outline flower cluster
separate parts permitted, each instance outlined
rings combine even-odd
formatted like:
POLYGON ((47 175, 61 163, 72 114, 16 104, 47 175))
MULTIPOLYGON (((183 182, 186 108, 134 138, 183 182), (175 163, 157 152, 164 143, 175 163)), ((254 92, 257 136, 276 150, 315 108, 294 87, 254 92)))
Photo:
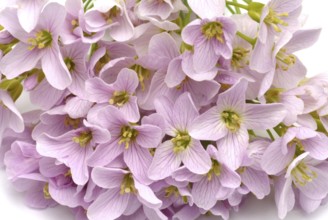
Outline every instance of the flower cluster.
POLYGON ((60 205, 70 207, 77 220, 144 219, 170 219, 191 220, 203 215, 213 215, 228 219, 230 211, 236 210, 251 194, 261 200, 273 192, 280 219, 284 218, 288 212, 299 206, 306 212, 312 212, 328 200, 328 75, 319 75, 312 78, 306 78, 307 69, 294 53, 312 46, 319 37, 320 29, 302 29, 301 10, 303 0, 272 0, 265 4, 249 0, 83 0, 67 0, 62 3, 45 0, 1 0, 5 6, 0 13, 0 166, 4 166, 10 180, 16 188, 26 194, 27 204, 34 208, 45 208, 60 205), (30 101, 37 110, 20 113, 15 104, 23 92, 29 94, 30 101))

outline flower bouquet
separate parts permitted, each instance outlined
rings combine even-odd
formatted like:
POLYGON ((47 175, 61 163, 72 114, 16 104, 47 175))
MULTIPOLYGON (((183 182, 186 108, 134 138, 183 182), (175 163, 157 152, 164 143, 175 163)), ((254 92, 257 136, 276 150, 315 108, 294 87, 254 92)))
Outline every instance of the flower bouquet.
POLYGON ((279 218, 283 219, 293 208, 300 208, 309 214, 327 201, 328 187, 328 75, 319 75, 308 79, 306 68, 294 53, 312 46, 319 37, 320 29, 302 29, 302 0, 271 0, 265 4, 250 0, 71 0, 62 1, 33 0, 5 0, 0 11, 0 165, 5 167, 8 177, 17 190, 25 193, 28 206, 39 209, 57 206, 69 206, 77 220, 108 220, 112 219, 149 220, 161 219, 189 220, 212 214, 228 220, 230 211, 236 211, 251 196, 261 199, 273 193, 279 218), (34 110, 20 112, 14 103, 27 93, 34 110))

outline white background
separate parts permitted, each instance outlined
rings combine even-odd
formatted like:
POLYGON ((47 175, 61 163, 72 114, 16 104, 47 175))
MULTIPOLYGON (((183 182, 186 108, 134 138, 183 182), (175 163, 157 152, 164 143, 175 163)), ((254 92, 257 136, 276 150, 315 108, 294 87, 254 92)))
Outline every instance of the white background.
MULTIPOLYGON (((309 17, 305 26, 309 28, 316 27, 322 27, 323 29, 320 39, 314 47, 301 52, 298 54, 302 61, 308 68, 308 72, 309 76, 321 73, 328 73, 328 2, 323 0, 304 0, 304 6, 303 13, 309 17)), ((7 180, 4 170, 0 169, 0 220, 48 220, 73 220, 73 217, 68 209, 58 207, 46 210, 34 210, 30 209, 25 206, 23 196, 19 193, 15 192, 13 188, 7 180)), ((232 213, 231 220, 278 220, 274 202, 272 196, 265 199, 260 201, 253 198, 248 199, 238 213, 232 213)), ((323 206, 313 214, 307 215, 298 211, 294 211, 288 214, 286 220, 323 220, 328 219, 328 206, 323 206)), ((0 9, 3 2, 3 0, 0 0, 0 9)), ((262 2, 267 2, 266 0, 262 0, 262 2)))

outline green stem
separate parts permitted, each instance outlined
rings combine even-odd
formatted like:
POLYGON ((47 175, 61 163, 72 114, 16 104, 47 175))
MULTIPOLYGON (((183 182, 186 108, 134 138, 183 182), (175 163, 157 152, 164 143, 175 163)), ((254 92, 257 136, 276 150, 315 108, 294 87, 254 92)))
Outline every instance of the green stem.
POLYGON ((84 7, 84 9, 85 13, 89 8, 89 7, 92 2, 92 0, 87 0, 84 7))
POLYGON ((238 31, 237 34, 239 37, 243 39, 249 43, 253 46, 255 45, 256 41, 256 39, 254 39, 238 31))
POLYGON ((227 9, 233 14, 237 14, 236 13, 230 5, 226 5, 227 9))
MULTIPOLYGON (((239 7, 235 6, 235 10, 237 14, 241 14, 241 11, 239 7)), ((233 0, 234 3, 237 3, 237 0, 233 0)))
POLYGON ((247 10, 249 10, 249 6, 248 5, 244 5, 233 1, 232 2, 230 1, 226 1, 226 4, 229 5, 240 8, 247 10))
POLYGON ((268 129, 266 130, 271 140, 274 141, 275 139, 271 131, 271 130, 268 129))

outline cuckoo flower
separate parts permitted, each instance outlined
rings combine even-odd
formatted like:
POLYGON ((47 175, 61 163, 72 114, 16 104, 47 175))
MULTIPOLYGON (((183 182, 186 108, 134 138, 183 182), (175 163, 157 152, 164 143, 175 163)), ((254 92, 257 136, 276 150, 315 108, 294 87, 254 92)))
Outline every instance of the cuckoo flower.
POLYGON ((92 178, 97 185, 105 189, 104 193, 99 196, 89 207, 87 213, 89 220, 100 220, 105 219, 112 220, 116 219, 122 215, 128 208, 132 208, 129 205, 132 201, 139 202, 148 207, 152 209, 158 209, 161 207, 162 203, 156 196, 150 187, 144 185, 135 179, 133 175, 129 171, 117 168, 102 168, 98 167, 93 170, 92 174, 92 178))
POLYGON ((328 165, 326 161, 316 160, 309 156, 309 153, 303 153, 293 160, 291 164, 288 167, 286 174, 279 177, 277 177, 275 184, 275 199, 278 210, 279 217, 282 219, 285 218, 286 214, 294 208, 296 198, 298 198, 300 206, 307 212, 311 212, 320 206, 322 200, 327 196, 328 192, 328 187, 327 183, 328 179, 328 175, 327 171, 328 165), (296 197, 295 193, 298 193, 299 197, 296 197))
POLYGON ((295 95, 293 91, 285 91, 284 89, 280 88, 270 88, 264 95, 265 99, 267 103, 282 103, 285 107, 287 111, 286 117, 285 117, 283 121, 285 125, 289 126, 296 122, 298 118, 298 116, 303 114, 304 110, 304 102, 300 98, 295 95))
POLYGON ((29 174, 21 175, 18 179, 13 182, 13 184, 16 190, 20 192, 25 192, 25 199, 27 206, 28 206, 35 209, 44 209, 58 205, 58 203, 51 198, 49 192, 48 184, 47 182, 47 178, 43 176, 39 173, 33 173, 29 174))
POLYGON ((261 165, 261 161, 264 153, 270 143, 268 139, 257 139, 249 144, 247 151, 247 155, 244 159, 241 168, 237 170, 241 178, 242 186, 246 188, 256 196, 256 198, 261 199, 270 194, 270 180, 268 174, 262 170, 261 165))
POLYGON ((245 104, 245 95, 247 87, 247 81, 242 79, 227 91, 219 95, 216 106, 210 109, 198 117, 193 123, 190 133, 192 137, 198 140, 210 140, 217 141, 218 153, 218 158, 232 169, 236 169, 241 165, 249 139, 247 129, 269 129, 277 125, 285 117, 286 112, 282 104, 269 104, 265 105, 259 104, 245 104))
POLYGON ((292 34, 300 27, 300 23, 298 19, 301 12, 302 6, 302 0, 271 0, 262 10, 261 19, 260 17, 259 38, 260 42, 264 44, 278 35, 285 32, 292 34))
POLYGON ((205 174, 211 169, 211 162, 210 157, 203 147, 200 141, 193 139, 189 134, 192 121, 198 116, 198 112, 191 98, 189 93, 184 93, 177 99, 175 103, 164 97, 155 102, 156 111, 163 116, 166 122, 166 134, 172 137, 171 140, 167 140, 158 147, 155 152, 154 158, 148 172, 149 178, 156 180, 163 179, 169 176, 180 167, 182 162, 190 171, 196 174, 205 174))
POLYGON ((6 171, 9 178, 10 179, 14 181, 22 175, 37 172, 39 168, 39 161, 41 157, 38 153, 37 153, 35 144, 28 143, 28 142, 19 141, 15 141, 11 146, 11 150, 6 153, 5 155, 4 162, 6 166, 6 171))
MULTIPOLYGON (((260 25, 259 30, 258 39, 256 43, 251 61, 250 67, 262 73, 265 73, 275 68, 275 65, 272 65, 273 59, 265 58, 261 55, 267 55, 271 54, 273 50, 277 51, 276 52, 275 56, 280 49, 279 47, 278 51, 272 48, 276 48, 277 41, 279 42, 278 45, 289 40, 292 36, 295 31, 300 27, 300 23, 298 19, 301 12, 301 6, 302 0, 271 0, 262 10, 260 21, 260 25), (258 62, 260 58, 264 62, 258 62)), ((285 61, 284 67, 288 61, 289 66, 292 61, 287 59, 293 57, 284 56, 282 61, 285 61)), ((284 55, 284 53, 280 54, 284 55)))
POLYGON ((39 123, 35 126, 32 132, 32 135, 33 139, 38 140, 38 136, 39 136, 44 133, 45 133, 50 136, 57 137, 55 136, 60 136, 72 130, 80 128, 83 125, 82 120, 84 119, 78 118, 74 119, 70 117, 69 116, 65 110, 65 106, 61 105, 54 108, 48 111, 44 112, 40 115, 40 119, 39 123))
POLYGON ((99 0, 94 2, 94 7, 90 10, 86 12, 85 17, 84 16, 87 30, 93 32, 97 32, 109 29, 109 34, 114 40, 119 41, 126 41, 132 38, 134 32, 134 28, 132 23, 129 17, 126 9, 126 5, 125 1, 121 0, 99 0))
POLYGON ((178 206, 186 204, 193 205, 193 199, 190 190, 190 188, 187 181, 175 181, 174 179, 170 178, 165 178, 167 179, 158 182, 152 185, 152 188, 155 193, 158 197, 163 203, 161 207, 162 210, 168 208, 173 205, 174 206, 178 206))
POLYGON ((65 4, 65 6, 67 13, 65 21, 63 25, 62 31, 61 34, 61 39, 64 44, 71 44, 78 41, 82 40, 83 43, 89 44, 94 43, 98 41, 103 37, 105 32, 104 31, 92 32, 86 30, 86 27, 84 15, 83 5, 81 0, 67 0, 65 4))
POLYGON ((210 0, 202 1, 190 0, 188 2, 192 10, 202 19, 196 19, 187 25, 183 30, 181 35, 184 42, 190 45, 194 46, 193 65, 196 72, 204 72, 209 71, 215 67, 218 61, 221 56, 227 59, 231 58, 232 52, 232 45, 233 37, 236 32, 236 24, 229 18, 223 17, 225 5, 225 1, 219 0, 220 1, 210 0))
POLYGON ((102 104, 103 103, 107 103, 116 107, 125 115, 126 119, 130 122, 138 122, 140 118, 140 115, 137 103, 137 97, 135 96, 135 92, 138 86, 139 82, 138 78, 137 73, 132 70, 128 69, 122 69, 117 77, 117 80, 113 84, 109 85, 99 78, 89 79, 86 83, 86 90, 88 91, 89 95, 88 99, 91 101, 102 104))
POLYGON ((277 174, 284 170, 290 163, 293 160, 294 156, 304 152, 308 152, 311 157, 318 160, 324 160, 328 158, 328 140, 327 136, 322 133, 314 131, 308 128, 304 127, 294 127, 288 129, 285 135, 277 139, 269 145, 262 158, 261 164, 264 171, 271 175, 277 174))
POLYGON ((261 48, 256 44, 250 60, 250 68, 262 73, 270 72, 271 76, 273 79, 273 85, 279 88, 290 89, 296 87, 301 80, 305 77, 307 71, 305 67, 302 63, 294 53, 296 52, 312 46, 318 39, 320 35, 321 29, 310 29, 306 30, 302 30, 296 31, 292 36, 286 33, 282 35, 280 39, 276 42, 274 46, 269 44, 265 44, 267 48, 261 48), (299 42, 306 42, 304 44, 299 42), (271 71, 275 70, 275 72, 271 71))
POLYGON ((193 67, 191 67, 192 70, 183 68, 183 61, 185 57, 189 55, 190 59, 192 59, 191 53, 184 53, 181 57, 178 48, 172 36, 166 33, 162 33, 153 36, 149 43, 148 55, 140 58, 139 61, 142 65, 148 68, 158 70, 152 79, 148 93, 145 98, 144 102, 140 104, 143 109, 152 109, 153 107, 154 100, 162 95, 164 95, 173 100, 185 92, 189 92, 196 104, 202 106, 208 104, 211 99, 216 95, 219 90, 220 86, 216 81, 213 80, 218 71, 213 71, 209 74, 199 73, 201 78, 193 77, 192 71, 194 72, 193 67))
POLYGON ((236 32, 236 26, 234 22, 229 18, 225 17, 219 17, 211 20, 206 18, 202 20, 195 20, 190 23, 183 29, 182 34, 182 38, 184 42, 190 45, 194 46, 193 63, 194 68, 196 72, 204 72, 209 71, 215 67, 218 61, 221 56, 226 59, 230 59, 232 55, 232 45, 233 37, 236 32))
POLYGON ((90 48, 90 46, 86 44, 84 44, 80 42, 76 42, 76 43, 71 44, 61 48, 61 52, 64 59, 64 61, 71 75, 72 79, 72 83, 68 88, 73 94, 77 96, 82 98, 86 98, 87 94, 85 90, 85 82, 89 77, 87 70, 86 61, 88 52, 90 48))
POLYGON ((88 163, 92 166, 103 166, 108 164, 122 154, 125 162, 132 173, 138 181, 148 185, 151 182, 147 175, 147 170, 150 165, 152 158, 149 149, 152 148, 156 148, 159 144, 162 138, 162 131, 159 127, 149 124, 137 125, 129 122, 123 113, 113 106, 108 106, 99 110, 95 119, 96 123, 105 128, 108 129, 111 134, 112 138, 110 142, 99 145, 91 157, 89 158, 88 163))
POLYGON ((66 12, 64 7, 57 3, 48 3, 41 12, 42 19, 40 19, 34 30, 27 34, 19 25, 15 9, 7 8, 0 14, 0 22, 13 36, 21 41, 14 47, 12 51, 3 57, 0 62, 0 71, 4 73, 8 79, 12 79, 25 72, 30 70, 36 66, 39 60, 41 61, 41 65, 46 78, 53 87, 62 90, 66 88, 71 84, 72 80, 59 49, 58 42, 58 37, 60 33, 61 26, 65 18, 66 12))
POLYGON ((50 197, 60 204, 73 208, 79 206, 86 206, 86 202, 84 202, 84 198, 85 194, 84 186, 78 186, 73 182, 72 177, 71 170, 66 166, 64 164, 58 163, 56 159, 50 158, 42 158, 39 163, 40 165, 40 172, 44 177, 48 178, 47 189, 49 193, 49 197, 50 197))
POLYGON ((110 139, 110 135, 108 131, 97 126, 84 121, 85 127, 70 131, 60 136, 56 137, 51 136, 46 134, 42 134, 38 139, 37 146, 37 150, 41 155, 49 157, 54 158, 63 163, 70 168, 73 180, 77 185, 83 185, 87 183, 89 179, 88 160, 92 154, 97 144, 104 143, 108 142, 110 139))
POLYGON ((219 192, 224 192, 228 193, 231 192, 231 189, 235 189, 239 187, 241 183, 241 179, 239 175, 224 164, 219 162, 217 159, 217 150, 212 144, 206 148, 208 153, 211 156, 212 162, 211 168, 206 175, 200 175, 194 174, 189 171, 184 167, 179 169, 173 174, 173 178, 178 181, 184 181, 193 182, 193 186, 191 192, 194 203, 199 207, 206 210, 209 210, 214 207, 218 200, 218 196, 219 192))

